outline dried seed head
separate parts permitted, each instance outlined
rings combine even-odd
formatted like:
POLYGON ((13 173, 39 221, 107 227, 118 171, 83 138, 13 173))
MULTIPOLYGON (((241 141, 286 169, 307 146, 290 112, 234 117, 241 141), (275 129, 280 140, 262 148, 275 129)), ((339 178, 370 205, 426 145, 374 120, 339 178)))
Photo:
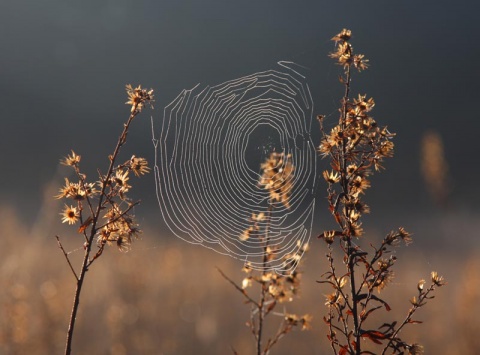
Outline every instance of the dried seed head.
POLYGON ((417 287, 417 288, 419 292, 423 291, 424 287, 424 286, 426 282, 424 279, 422 279, 418 282, 417 287))
POLYGON ((351 37, 352 34, 350 30, 344 28, 341 32, 334 36, 331 40, 337 42, 344 41, 348 41, 351 37))
POLYGON ((60 161, 62 165, 71 166, 77 166, 79 163, 81 159, 81 157, 80 155, 76 155, 76 153, 72 150, 70 155, 69 155, 60 161))
POLYGON ((323 172, 323 176, 324 178, 328 183, 333 184, 338 183, 340 180, 340 176, 337 172, 331 171, 330 173, 327 169, 323 172))
POLYGON ((62 223, 67 223, 70 225, 75 224, 78 220, 80 216, 79 211, 77 207, 69 206, 65 204, 64 209, 60 214, 63 218, 62 219, 62 223))
POLYGON ((407 346, 407 347, 409 354, 410 355, 420 355, 424 354, 424 349, 422 345, 415 343, 414 344, 407 346))
POLYGON ((277 153, 273 152, 267 160, 261 166, 263 173, 258 184, 270 193, 270 200, 280 202, 287 208, 290 208, 290 195, 293 188, 293 177, 294 166, 292 163, 290 154, 286 155, 283 153, 277 153))
POLYGON ((439 287, 440 287, 446 284, 446 283, 443 276, 439 276, 437 272, 436 271, 432 271, 431 274, 431 279, 434 284, 439 287))
POLYGON ((129 167, 137 177, 144 174, 149 173, 150 169, 148 166, 148 164, 147 160, 141 157, 135 157, 135 155, 133 155, 129 163, 129 167))
POLYGON ((140 85, 134 89, 132 87, 130 84, 126 85, 126 89, 128 97, 127 105, 131 105, 131 112, 135 111, 140 112, 147 103, 152 109, 154 101, 153 96, 153 90, 148 90, 142 89, 140 85))

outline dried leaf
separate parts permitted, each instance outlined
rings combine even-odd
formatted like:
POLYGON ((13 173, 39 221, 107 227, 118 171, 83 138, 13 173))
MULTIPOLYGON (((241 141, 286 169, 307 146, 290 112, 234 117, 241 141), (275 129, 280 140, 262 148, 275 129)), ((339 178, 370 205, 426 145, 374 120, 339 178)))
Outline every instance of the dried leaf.
POLYGON ((377 331, 372 331, 374 330, 370 331, 367 331, 362 334, 361 335, 362 338, 367 338, 373 342, 380 345, 383 343, 378 339, 384 339, 387 337, 384 333, 377 331))
POLYGON ((388 303, 378 297, 374 295, 371 295, 371 298, 383 304, 386 310, 389 311, 391 310, 391 308, 388 304, 388 303))
POLYGON ((93 222, 93 218, 90 216, 89 216, 78 229, 78 233, 83 233, 89 225, 93 222))

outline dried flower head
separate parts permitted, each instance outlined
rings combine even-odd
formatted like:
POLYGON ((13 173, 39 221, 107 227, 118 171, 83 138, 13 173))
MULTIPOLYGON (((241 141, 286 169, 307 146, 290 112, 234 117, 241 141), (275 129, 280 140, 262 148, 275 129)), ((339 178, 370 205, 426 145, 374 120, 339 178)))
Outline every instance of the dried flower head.
POLYGON ((249 228, 243 231, 239 238, 241 241, 245 241, 249 239, 251 234, 255 229, 253 226, 250 226, 249 228))
POLYGON ((334 36, 331 40, 337 42, 343 41, 345 42, 349 41, 352 35, 352 31, 344 28, 341 32, 334 36))
POLYGON ((337 232, 332 230, 333 231, 325 231, 317 237, 319 238, 323 238, 328 245, 332 244, 336 235, 342 235, 342 233, 341 232, 337 232))
POLYGON ((377 289, 379 293, 393 280, 394 276, 394 272, 388 269, 384 270, 378 270, 372 277, 368 279, 369 285, 369 287, 377 289))
POLYGON ((407 232, 403 227, 399 227, 397 231, 392 231, 388 233, 384 240, 385 244, 393 246, 398 246, 401 240, 402 241, 407 245, 408 245, 413 242, 413 240, 410 233, 407 232))
POLYGON ((323 176, 326 181, 331 184, 338 183, 340 180, 340 175, 336 172, 333 171, 329 172, 330 171, 326 170, 323 172, 323 176))
POLYGON ((409 355, 420 355, 424 354, 424 349, 422 345, 415 343, 414 344, 407 346, 407 348, 409 355))
MULTIPOLYGON (((81 183, 74 183, 70 182, 68 178, 65 178, 65 186, 60 189, 60 193, 54 197, 58 199, 65 198, 69 198, 78 201, 84 200, 88 192, 83 188, 81 183)), ((92 187, 92 186, 87 184, 88 190, 92 193, 96 192, 92 187)))
POLYGON ((147 104, 153 109, 153 101, 154 103, 153 94, 153 90, 146 91, 146 89, 142 89, 140 85, 133 89, 131 84, 126 85, 126 89, 128 97, 127 105, 131 105, 131 112, 138 111, 136 112, 141 112, 144 106, 147 104))
POLYGON ((440 287, 446 284, 446 283, 443 276, 439 276, 437 272, 436 271, 432 271, 431 274, 431 279, 434 284, 439 287, 440 287))
POLYGON ((325 305, 329 307, 338 307, 341 303, 343 299, 340 293, 341 292, 336 291, 332 293, 327 295, 326 296, 326 300, 325 305))
POLYGON ((67 223, 70 225, 74 224, 78 221, 79 217, 79 211, 77 207, 69 206, 65 204, 63 211, 59 214, 63 217, 62 219, 62 223, 67 223))
POLYGON ((131 241, 130 239, 125 237, 125 236, 120 235, 117 239, 116 242, 117 248, 118 246, 119 251, 124 252, 130 251, 131 241))
POLYGON ((353 48, 349 42, 351 35, 351 31, 347 29, 343 29, 340 33, 334 36, 331 40, 335 42, 336 46, 336 51, 330 54, 330 57, 337 59, 337 64, 342 65, 346 69, 352 66, 358 70, 359 72, 368 68, 368 59, 365 59, 363 54, 353 54, 353 48))
POLYGON ((121 170, 117 170, 115 175, 112 179, 112 183, 113 181, 119 189, 120 192, 127 192, 131 187, 127 182, 129 179, 128 175, 129 171, 127 170, 126 169, 123 173, 121 170))
POLYGON ((422 279, 418 282, 417 286, 417 290, 420 292, 423 291, 424 287, 424 286, 426 282, 424 279, 422 279))
POLYGON ((138 176, 143 175, 149 173, 150 169, 148 166, 148 163, 146 159, 141 157, 137 157, 133 155, 130 160, 129 165, 129 169, 131 169, 135 175, 135 176, 140 177, 138 176))
POLYGON ((273 152, 265 163, 261 164, 261 168, 263 172, 259 182, 260 186, 269 191, 271 201, 281 202, 286 208, 290 208, 290 195, 293 188, 293 176, 294 166, 292 163, 290 154, 279 153, 273 152))
POLYGON ((69 155, 60 161, 62 165, 70 166, 74 166, 78 165, 81 159, 81 156, 76 154, 72 149, 71 154, 72 155, 69 155))

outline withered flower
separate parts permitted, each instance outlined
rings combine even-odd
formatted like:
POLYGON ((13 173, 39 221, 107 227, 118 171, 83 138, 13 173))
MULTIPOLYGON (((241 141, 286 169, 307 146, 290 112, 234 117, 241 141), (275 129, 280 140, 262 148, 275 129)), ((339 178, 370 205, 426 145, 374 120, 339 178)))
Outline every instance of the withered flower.
POLYGON ((70 225, 75 224, 78 220, 80 215, 77 207, 69 206, 65 204, 64 210, 60 213, 63 217, 62 219, 62 223, 67 223, 70 225))
POLYGON ((148 164, 147 160, 141 157, 137 157, 133 155, 130 160, 130 165, 129 167, 137 177, 149 173, 150 169, 148 166, 148 164))
POLYGON ((305 330, 310 330, 311 328, 311 323, 313 319, 313 315, 312 317, 310 314, 306 314, 301 317, 300 322, 302 325, 302 331, 305 330))
POLYGON ((252 226, 249 227, 249 228, 243 231, 239 238, 241 241, 245 241, 249 239, 250 238, 250 234, 254 231, 254 227, 252 226))
POLYGON ((130 250, 131 242, 132 241, 123 236, 119 236, 116 241, 116 244, 120 252, 126 252, 130 250))
POLYGON ((251 277, 247 277, 242 280, 242 289, 245 289, 252 286, 252 279, 251 277))
POLYGON ((70 166, 74 166, 78 165, 81 159, 81 157, 80 155, 76 155, 76 153, 72 150, 71 152, 72 154, 68 156, 61 160, 61 164, 63 165, 70 166))
POLYGON ((359 237, 363 235, 363 228, 361 227, 362 223, 358 222, 352 222, 350 225, 350 235, 353 237, 359 237))
POLYGON ((267 160, 261 166, 263 173, 260 179, 259 184, 260 186, 269 191, 271 200, 281 202, 286 208, 290 208, 290 195, 293 188, 293 175, 294 167, 291 161, 291 154, 277 153, 273 152, 267 160))
POLYGON ((375 104, 374 99, 372 98, 367 99, 369 100, 365 100, 366 96, 367 95, 363 95, 359 94, 357 99, 354 99, 354 100, 353 104, 361 111, 359 112, 364 112, 362 111, 368 112, 372 110, 375 104))
POLYGON ((326 170, 323 172, 323 176, 326 181, 331 184, 338 183, 340 180, 340 176, 338 173, 333 171, 330 172, 326 170))
POLYGON ((332 244, 334 242, 334 238, 336 234, 335 231, 326 231, 323 233, 323 237, 326 243, 328 244, 332 244))
POLYGON ((407 232, 403 227, 399 227, 401 228, 398 228, 398 232, 400 237, 405 243, 407 245, 408 245, 413 242, 413 240, 411 236, 411 233, 407 232))
POLYGON ((418 282, 417 287, 417 288, 419 292, 423 291, 424 287, 424 286, 426 282, 424 279, 422 279, 418 282))
POLYGON ((130 84, 126 85, 126 89, 128 97, 127 105, 131 105, 131 112, 137 111, 141 112, 142 108, 147 104, 153 109, 153 101, 154 103, 153 94, 153 90, 148 90, 142 89, 140 85, 134 89, 132 87, 130 84))
POLYGON ((420 355, 424 354, 424 349, 422 345, 415 343, 411 345, 410 344, 407 348, 409 353, 409 355, 420 355))
POLYGON ((352 34, 350 30, 344 28, 341 32, 334 36, 331 40, 337 42, 344 41, 348 41, 351 37, 352 34))
POLYGON ((127 192, 131 186, 126 182, 129 180, 128 174, 129 172, 130 171, 126 170, 123 172, 119 170, 117 170, 115 175, 112 179, 113 182, 119 187, 119 191, 122 192, 127 192))
POLYGON ((439 287, 440 287, 446 284, 446 283, 443 276, 439 276, 437 272, 436 271, 432 271, 431 274, 431 279, 434 284, 439 287))
POLYGON ((342 298, 341 294, 337 291, 330 294, 326 295, 326 300, 325 305, 329 306, 330 307, 336 307, 342 299, 342 298))
POLYGON ((350 182, 350 184, 352 188, 352 192, 353 196, 358 196, 358 194, 363 193, 365 192, 363 191, 367 189, 370 187, 370 183, 365 177, 358 175, 350 182))
POLYGON ((333 146, 332 146, 327 138, 323 138, 320 145, 319 144, 318 150, 319 154, 324 158, 330 154, 332 150, 333 146))
POLYGON ((353 64, 354 66, 359 72, 368 68, 369 64, 368 65, 369 60, 367 59, 365 59, 363 54, 355 54, 353 58, 353 64))
POLYGON ((376 288, 379 293, 382 290, 393 280, 394 276, 394 272, 390 270, 386 270, 378 271, 372 276, 368 279, 369 285, 370 287, 375 288, 376 288))
MULTIPOLYGON (((60 193, 54 197, 58 199, 65 198, 70 198, 77 201, 81 201, 84 200, 86 195, 86 191, 82 188, 80 183, 73 183, 68 180, 68 178, 65 178, 65 186, 59 189, 60 193)), ((88 185, 89 187, 90 189, 90 185, 88 185)))

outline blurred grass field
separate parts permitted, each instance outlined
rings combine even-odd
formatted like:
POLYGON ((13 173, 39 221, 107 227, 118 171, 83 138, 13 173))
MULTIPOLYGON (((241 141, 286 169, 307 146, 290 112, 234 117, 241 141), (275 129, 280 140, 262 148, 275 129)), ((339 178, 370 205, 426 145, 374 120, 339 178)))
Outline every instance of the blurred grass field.
MULTIPOLYGON (((245 324, 250 314, 242 298, 217 272, 216 265, 234 280, 242 281, 241 262, 199 246, 191 245, 150 227, 147 218, 143 224, 144 234, 129 253, 123 254, 111 249, 91 268, 82 297, 73 349, 76 354, 229 354, 233 348, 240 354, 254 353, 252 336, 245 324)), ((62 354, 74 288, 74 279, 54 238, 55 233, 60 233, 66 250, 78 249, 71 254, 73 261, 78 263, 83 253, 80 237, 58 222, 52 201, 43 207, 41 222, 27 227, 18 212, 4 206, 0 207, 2 242, 0 253, 0 301, 2 315, 0 319, 0 354, 62 354)), ((400 319, 410 307, 408 300, 415 294, 416 284, 420 278, 428 278, 432 269, 447 277, 448 285, 437 292, 435 299, 422 309, 416 318, 426 323, 407 327, 403 338, 424 344, 426 354, 476 354, 480 346, 478 334, 480 327, 480 254, 478 248, 461 246, 462 238, 475 238, 462 232, 475 226, 465 226, 468 220, 479 221, 473 216, 453 214, 442 218, 443 228, 459 234, 451 236, 450 247, 437 235, 425 235, 431 220, 410 229, 415 231, 417 246, 397 250, 399 258, 394 282, 383 294, 393 309, 387 316, 400 319), (438 238, 437 246, 427 242, 438 238)), ((296 331, 283 338, 274 354, 329 354, 329 344, 325 337, 326 328, 322 318, 326 311, 324 294, 330 291, 315 282, 326 269, 323 242, 311 239, 311 248, 304 261, 300 299, 286 305, 288 311, 313 314, 314 318, 311 331, 296 331)))

